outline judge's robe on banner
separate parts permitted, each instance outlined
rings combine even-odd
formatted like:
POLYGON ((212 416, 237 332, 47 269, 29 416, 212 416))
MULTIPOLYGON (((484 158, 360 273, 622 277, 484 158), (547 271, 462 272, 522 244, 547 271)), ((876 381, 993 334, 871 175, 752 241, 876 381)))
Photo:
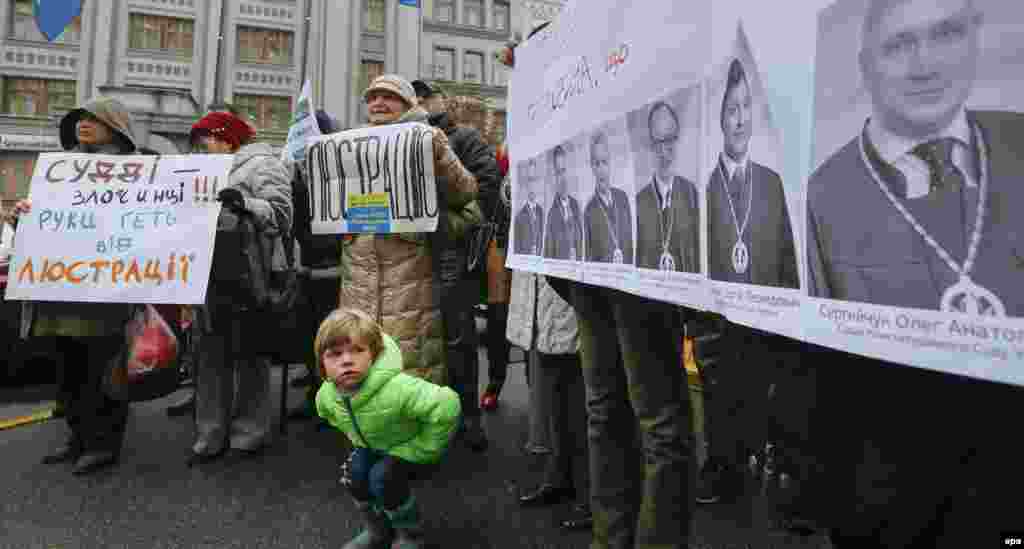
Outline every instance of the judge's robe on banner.
POLYGON ((799 178, 783 180, 782 142, 761 68, 744 27, 752 14, 745 13, 733 18, 722 15, 716 19, 716 29, 726 29, 731 22, 733 41, 715 41, 714 63, 705 85, 706 133, 706 154, 702 179, 705 203, 703 227, 705 260, 712 298, 710 308, 728 316, 731 321, 753 326, 772 323, 775 331, 794 337, 800 337, 801 294, 797 251, 798 219, 800 191, 799 178))

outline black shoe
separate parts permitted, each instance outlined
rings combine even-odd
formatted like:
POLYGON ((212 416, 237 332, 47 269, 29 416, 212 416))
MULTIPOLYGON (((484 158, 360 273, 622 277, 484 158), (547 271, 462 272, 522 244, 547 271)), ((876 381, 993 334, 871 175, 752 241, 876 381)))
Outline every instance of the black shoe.
POLYGON ((721 480, 723 473, 722 468, 707 462, 701 469, 698 475, 695 501, 699 504, 710 504, 717 503, 720 499, 721 480))
POLYGON ((713 504, 723 500, 728 501, 733 501, 743 493, 745 476, 742 469, 709 461, 702 468, 698 475, 696 495, 695 499, 698 504, 713 504))
POLYGON ((231 448, 228 452, 227 461, 233 464, 255 459, 261 457, 265 454, 266 445, 262 445, 251 449, 231 448))
POLYGON ((212 454, 202 454, 191 452, 186 460, 186 466, 190 468, 195 466, 212 462, 224 456, 226 450, 222 450, 212 454))
POLYGON ((81 456, 75 463, 72 473, 75 475, 85 475, 109 466, 116 464, 118 460, 118 454, 112 451, 103 451, 99 452, 88 452, 81 456))
POLYGON ((572 518, 565 520, 561 523, 561 528, 568 530, 591 530, 593 527, 593 519, 592 515, 588 514, 586 515, 572 518))
POLYGON ((593 517, 589 505, 585 504, 578 504, 573 507, 573 516, 561 522, 561 528, 569 530, 588 530, 592 529, 593 523, 593 517))
POLYGON ((171 405, 165 410, 168 417, 177 417, 192 413, 195 408, 195 396, 193 392, 190 396, 179 402, 171 405))
POLYGON ((533 507, 553 505, 574 499, 576 496, 576 491, 572 488, 561 488, 553 486, 549 484, 543 484, 534 492, 520 497, 519 500, 520 505, 526 507, 533 507))
POLYGON ((76 445, 69 443, 57 448, 56 450, 42 458, 41 463, 49 465, 76 461, 83 453, 81 448, 76 445))

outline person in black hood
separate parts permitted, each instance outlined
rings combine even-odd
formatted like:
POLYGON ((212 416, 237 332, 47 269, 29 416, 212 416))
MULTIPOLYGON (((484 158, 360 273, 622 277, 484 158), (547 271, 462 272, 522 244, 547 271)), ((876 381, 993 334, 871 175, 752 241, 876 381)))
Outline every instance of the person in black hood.
MULTIPOLYGON (((460 432, 472 450, 481 451, 487 447, 486 436, 482 429, 480 419, 481 412, 479 394, 479 360, 477 352, 479 340, 475 322, 474 307, 478 303, 484 271, 465 274, 466 251, 469 243, 458 239, 444 238, 443 234, 435 234, 435 245, 441 249, 456 250, 455 254, 442 254, 442 257, 455 257, 455 267, 463 274, 453 287, 441 290, 455 299, 445 298, 442 312, 448 336, 448 369, 452 387, 459 393, 466 427, 460 432)), ((457 115, 471 98, 457 97, 448 98, 439 90, 435 90, 423 81, 414 81, 412 85, 423 107, 429 111, 428 123, 445 132, 453 151, 467 170, 475 176, 479 189, 477 200, 483 216, 492 216, 500 200, 499 196, 502 177, 493 149, 484 140, 477 129, 461 123, 457 115)))
MULTIPOLYGON (((311 305, 310 331, 313 336, 319 325, 338 304, 341 272, 340 259, 342 234, 313 234, 311 226, 311 213, 309 205, 309 189, 303 164, 296 164, 293 169, 292 188, 294 208, 293 235, 299 247, 299 263, 307 276, 303 277, 306 295, 311 305)), ((316 359, 311 350, 306 362, 308 373, 306 377, 296 381, 295 385, 308 387, 304 405, 290 414, 292 418, 316 418, 315 407, 315 397, 320 385, 316 359)), ((321 134, 326 135, 338 132, 342 129, 338 120, 322 109, 316 109, 315 116, 321 134)))

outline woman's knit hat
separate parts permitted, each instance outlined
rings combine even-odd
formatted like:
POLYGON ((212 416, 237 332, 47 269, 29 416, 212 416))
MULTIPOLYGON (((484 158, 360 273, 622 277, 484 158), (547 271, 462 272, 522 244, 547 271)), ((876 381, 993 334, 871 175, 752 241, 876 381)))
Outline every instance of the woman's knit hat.
POLYGON ((410 82, 401 76, 394 74, 385 74, 375 78, 364 93, 364 100, 372 91, 384 91, 389 92, 398 96, 411 108, 416 107, 419 102, 414 88, 410 82))
POLYGON ((230 112, 222 111, 215 111, 207 114, 192 126, 190 136, 192 144, 203 135, 208 135, 228 143, 237 148, 248 142, 254 137, 255 131, 250 124, 230 112))

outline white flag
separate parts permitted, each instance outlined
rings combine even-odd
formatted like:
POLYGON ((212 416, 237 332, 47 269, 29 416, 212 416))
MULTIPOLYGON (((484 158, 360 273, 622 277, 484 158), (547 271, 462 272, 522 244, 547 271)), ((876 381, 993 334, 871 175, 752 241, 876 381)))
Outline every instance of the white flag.
POLYGON ((321 135, 312 107, 311 94, 311 82, 307 79, 302 88, 296 105, 288 135, 286 148, 288 160, 297 164, 304 162, 306 142, 321 135))

